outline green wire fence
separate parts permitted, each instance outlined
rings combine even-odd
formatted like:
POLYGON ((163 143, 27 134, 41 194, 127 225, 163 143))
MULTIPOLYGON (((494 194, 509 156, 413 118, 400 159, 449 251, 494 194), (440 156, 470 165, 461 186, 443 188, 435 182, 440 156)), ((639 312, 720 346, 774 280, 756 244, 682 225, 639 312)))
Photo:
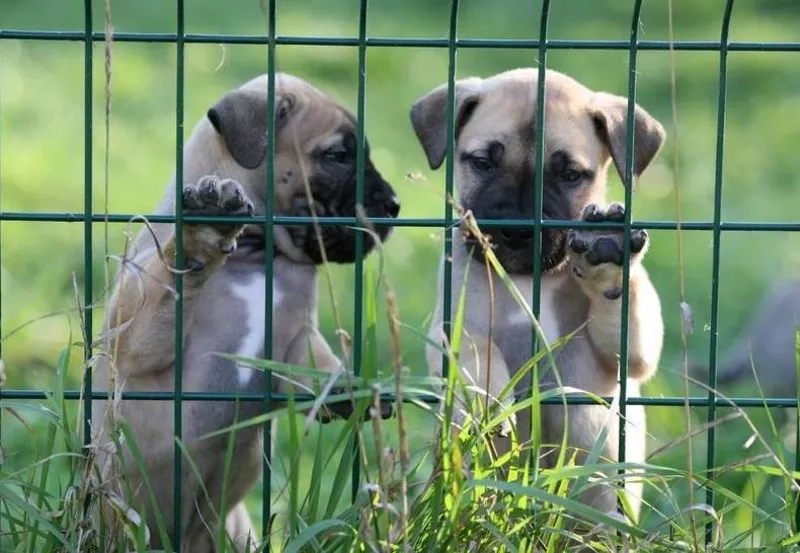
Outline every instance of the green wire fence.
MULTIPOLYGON (((709 368, 709 388, 716 388, 717 342, 721 240, 723 231, 800 231, 800 223, 721 222, 728 54, 732 52, 799 52, 800 42, 760 42, 728 40, 734 1, 726 0, 718 41, 681 41, 639 40, 641 0, 633 1, 629 40, 550 40, 547 36, 551 0, 543 0, 537 40, 458 38, 459 0, 452 0, 447 38, 392 38, 367 36, 368 0, 359 0, 358 37, 276 36, 276 0, 267 1, 267 33, 263 35, 198 34, 184 32, 184 0, 175 0, 177 27, 175 33, 120 32, 113 35, 114 42, 175 43, 177 57, 176 72, 175 167, 177 183, 182 182, 184 123, 184 45, 206 43, 266 45, 267 97, 266 215, 254 218, 182 216, 182 190, 176 186, 175 216, 147 216, 149 221, 175 223, 177 238, 177 266, 182 266, 182 224, 213 221, 264 224, 267 252, 273 248, 272 226, 281 224, 362 225, 356 217, 319 218, 274 216, 273 206, 276 49, 280 45, 358 48, 357 153, 357 203, 364 203, 366 59, 369 48, 446 48, 448 52, 448 137, 445 177, 447 197, 453 197, 455 87, 458 49, 529 49, 538 51, 539 72, 536 129, 537 160, 543 158, 545 72, 548 50, 628 50, 628 126, 625 182, 632 182, 634 142, 633 126, 637 87, 637 56, 640 51, 702 51, 719 53, 718 109, 713 221, 631 221, 631 187, 625 187, 625 223, 582 223, 542 220, 543 164, 536 164, 533 220, 477 221, 481 226, 528 226, 534 228, 534 275, 540 272, 540 237, 542 228, 624 228, 624 273, 622 301, 623 321, 627 321, 629 306, 628 282, 631 229, 711 230, 713 238, 709 368)), ((84 224, 84 320, 86 336, 92 337, 92 228, 95 223, 129 223, 134 214, 92 212, 92 95, 94 43, 106 41, 105 33, 93 31, 92 0, 84 0, 84 32, 0 28, 0 39, 84 42, 84 175, 84 213, 25 213, 0 211, 0 221, 68 222, 84 224)), ((268 372, 263 394, 203 393, 182 391, 182 317, 175 318, 175 379, 173 392, 123 392, 122 398, 175 402, 174 435, 181 439, 181 404, 186 401, 260 401, 268 411, 274 401, 286 400, 286 395, 273 393, 268 372)), ((627 405, 708 407, 708 422, 715 421, 717 406, 764 407, 797 407, 797 399, 720 398, 712 391, 705 397, 626 397, 628 329, 624 322, 620 347, 620 410, 623 417, 627 405)), ((444 332, 449 336, 451 329, 451 266, 452 240, 448 230, 456 223, 451 202, 445 202, 443 218, 374 219, 371 225, 441 228, 444 236, 444 332)), ((363 233, 357 232, 356 245, 352 371, 360 374, 363 315, 363 233)), ((91 373, 87 370, 82 390, 66 390, 66 399, 83 399, 85 441, 90 437, 91 401, 106 398, 106 393, 92 391, 91 373)), ((270 358, 272 350, 272 256, 265 256, 265 357, 270 358)), ((265 424, 262 528, 270 519, 271 441, 270 424, 265 424)), ((45 399, 42 390, 0 390, 0 399, 45 399)), ((175 448, 174 497, 181 494, 181 451, 175 448)), ((174 501, 175 549, 180 550, 181 501, 174 501)), ((715 428, 708 428, 707 468, 715 464, 715 428)), ((351 491, 355 499, 360 480, 358 459, 353 464, 351 491)), ((539 315, 539 278, 535 278, 531 303, 534 314, 539 315)), ((182 277, 176 275, 176 309, 182 313, 182 277)), ((620 424, 620 461, 624 461, 625 426, 620 424)), ((571 397, 569 403, 592 403, 589 398, 571 397)), ((713 491, 707 487, 706 503, 713 504, 713 491)), ((712 540, 710 524, 705 539, 712 540)), ((434 396, 420 398, 435 403, 434 396)), ((93 353, 86 347, 87 362, 93 353)))

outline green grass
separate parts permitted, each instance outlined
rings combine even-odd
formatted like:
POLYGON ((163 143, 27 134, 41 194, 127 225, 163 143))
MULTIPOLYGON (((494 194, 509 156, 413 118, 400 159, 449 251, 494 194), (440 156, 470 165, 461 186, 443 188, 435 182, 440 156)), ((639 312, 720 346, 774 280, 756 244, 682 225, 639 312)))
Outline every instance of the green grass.
MULTIPOLYGON (((319 432, 301 432, 301 412, 316 402, 297 403, 290 397, 287 407, 214 432, 226 436, 244 427, 282 418, 288 427, 285 479, 280 488, 283 508, 271 525, 270 551, 434 551, 561 552, 586 544, 594 551, 728 551, 765 546, 791 552, 800 541, 792 522, 798 505, 795 489, 798 473, 787 469, 786 451, 771 448, 778 429, 773 425, 771 434, 761 435, 743 411, 735 411, 771 455, 742 464, 716 467, 729 472, 769 476, 777 490, 782 488, 784 503, 780 509, 769 510, 721 483, 663 463, 612 463, 600 457, 603 434, 580 466, 562 452, 553 468, 531 471, 531 461, 545 444, 520 442, 512 425, 512 451, 498 458, 488 440, 511 413, 493 403, 488 412, 482 399, 468 402, 466 419, 454 432, 438 432, 429 447, 417 450, 404 436, 417 423, 448 428, 454 419, 455 390, 466 390, 458 368, 464 308, 463 290, 454 313, 452 346, 441 351, 451 360, 447 381, 412 376, 398 360, 383 374, 367 354, 365 376, 350 380, 339 375, 337 386, 352 386, 347 393, 326 398, 329 402, 351 397, 369 400, 377 410, 380 394, 391 393, 412 399, 422 390, 444 390, 439 411, 422 405, 423 421, 409 421, 404 414, 409 405, 399 405, 396 419, 361 425, 356 417, 338 424, 325 440, 319 432), (622 482, 616 471, 634 469, 648 491, 675 506, 674 514, 647 503, 658 523, 651 528, 596 510, 577 501, 577 495, 595 486, 622 482), (675 491, 677 485, 709 486, 725 503, 717 509, 699 503, 686 505, 675 491), (361 444, 357 460, 365 479, 353 504, 345 500, 353 458, 352 436, 361 444), (745 530, 715 534, 708 550, 702 541, 705 523, 723 524, 733 517, 745 530), (298 454, 309 446, 314 448, 311 472, 298 463, 298 454), (587 535, 575 534, 575 524, 583 523, 594 529, 587 535), (472 461, 468 473, 463 466, 467 454, 472 461)), ((74 414, 63 397, 70 359, 68 346, 59 357, 48 401, 38 406, 45 437, 32 465, 18 471, 0 470, 1 540, 4 551, 147 551, 145 533, 136 506, 92 486, 86 470, 92 460, 83 454, 78 429, 70 424, 74 414), (119 525, 110 527, 110 516, 97 514, 103 505, 113 508, 119 525)), ((384 298, 395 352, 403 350, 390 279, 368 263, 365 324, 368 329, 378 325, 378 301, 384 298)), ((239 360, 292 377, 308 376, 309 369, 259 360, 239 360)), ((541 401, 562 395, 560 390, 549 390, 517 405, 538 412, 541 401)), ((548 351, 539 352, 515 377, 516 382, 547 361, 548 351)), ((133 462, 142 468, 141 447, 122 422, 121 431, 133 451, 133 462)), ((0 407, 16 418, 28 418, 20 411, 31 406, 2 402, 0 407)), ((489 251, 488 256, 500 279, 509 284, 489 251)), ((496 400, 502 400, 515 389, 511 381, 496 400)), ((229 448, 225 474, 232 470, 229 448)), ((220 533, 217 544, 229 543, 220 533)), ((555 350, 571 336, 551 346, 555 350)), ((517 299, 528 312, 524 298, 517 299)), ((154 492, 144 480, 148 495, 154 492)), ((224 518, 226 505, 218 513, 224 518)))
MULTIPOLYGON (((3 40, 0 44, 0 209, 7 211, 81 211, 83 206, 83 44, 3 40)), ((0 233, 2 350, 11 388, 40 389, 77 388, 82 372, 80 347, 63 349, 80 332, 74 308, 73 272, 82 290, 83 229, 81 224, 3 223, 0 233)), ((730 55, 723 220, 796 221, 796 188, 795 149, 800 133, 792 115, 800 108, 795 54, 734 52, 730 55)), ((174 164, 175 62, 174 45, 114 44, 108 202, 111 212, 148 213, 156 206, 174 164)), ((368 52, 366 126, 375 162, 403 199, 403 217, 443 216, 444 172, 430 172, 408 122, 407 109, 416 98, 446 80, 447 55, 445 50, 374 48, 368 52)), ((3 504, 20 506, 44 498, 43 512, 55 511, 62 493, 74 486, 77 416, 73 405, 19 403, 12 406, 25 422, 2 410, 2 446, 5 459, 0 471, 3 504), (40 467, 28 468, 36 459, 48 459, 40 467)), ((686 220, 712 220, 718 59, 714 53, 679 52, 677 58, 682 213, 686 220)), ((729 233, 722 237, 719 340, 722 349, 734 342, 760 296, 778 278, 796 274, 800 264, 799 238, 789 233, 729 233)), ((398 229, 386 247, 385 270, 395 290, 401 322, 401 361, 414 377, 425 375, 423 334, 433 307, 441 234, 432 229, 398 229)), ((188 45, 186 51, 186 132, 222 92, 266 69, 266 48, 253 46, 188 45)), ((327 494, 338 472, 320 469, 316 450, 325 449, 334 467, 345 450, 317 428, 292 445, 286 416, 282 418, 274 491, 292 483, 297 498, 320 494, 310 505, 309 524, 348 508, 347 496, 331 507, 327 494), (316 492, 310 476, 321 471, 325 478, 316 492)), ((682 396, 676 235, 673 231, 654 231, 646 264, 663 303, 667 337, 659 375, 643 391, 649 395, 682 396)), ((725 512, 726 537, 749 532, 754 517, 777 511, 787 516, 782 478, 765 471, 736 470, 722 475, 716 508, 725 512)), ((308 79, 355 109, 357 54, 354 48, 278 47, 278 68, 308 79)), ((552 8, 551 38, 628 39, 630 2, 566 0, 552 8)), ((708 359, 711 276, 711 234, 684 231, 684 270, 687 297, 698 323, 688 345, 694 358, 708 359)), ((540 3, 499 0, 490 8, 478 0, 464 0, 459 34, 464 37, 535 38, 540 3)), ((368 33, 383 36, 446 36, 448 2, 372 0, 368 33)), ((279 2, 278 33, 353 36, 357 30, 358 1, 279 2)), ((267 26, 255 0, 220 1, 187 1, 186 32, 262 33, 267 26)), ((775 0, 765 5, 736 4, 732 29, 733 40, 795 40, 800 11, 794 2, 775 0)), ((688 508, 687 457, 683 443, 660 452, 651 462, 678 472, 662 488, 647 486, 648 508, 640 526, 647 531, 667 532, 661 521, 688 508)), ((591 87, 624 94, 627 80, 626 52, 551 51, 548 66, 570 73, 591 87)), ((82 30, 82 1, 1 0, 0 23, 3 27, 82 30)), ((669 140, 657 163, 644 175, 634 198, 634 219, 675 219, 671 165, 673 140, 669 140)), ((669 65, 667 52, 641 52, 638 100, 670 131, 669 65)), ((173 32, 176 15, 159 0, 144 0, 134 3, 111 3, 116 31, 173 32)), ((676 39, 718 40, 722 6, 711 2, 675 3, 676 39)), ((724 423, 717 433, 717 467, 768 453, 741 417, 724 423)), ((490 74, 516 66, 536 64, 535 51, 460 51, 458 76, 490 74)), ((96 44, 94 68, 94 209, 103 210, 103 48, 96 44)), ((652 452, 686 435, 687 422, 680 407, 650 407, 647 412, 652 452)), ((416 463, 433 444, 429 413, 409 406, 407 420, 409 448, 416 463)), ((386 317, 377 316, 367 359, 373 367, 393 367, 392 342, 386 317)), ((353 329, 352 268, 333 269, 334 289, 345 329, 353 329)), ((643 12, 643 39, 667 39, 666 3, 648 2, 643 12)), ((103 300, 103 227, 95 227, 95 300, 103 300)), ((786 529, 780 517, 768 517, 753 539, 772 544, 786 529)), ((748 412, 775 453, 779 443, 764 409, 748 412)), ((323 288, 321 326, 332 343, 336 342, 330 298, 323 288)), ((694 468, 705 469, 706 434, 692 437, 694 468)), ((124 225, 109 226, 110 252, 120 251, 124 225)), ((40 520, 39 527, 75 521, 74 511, 40 520)), ((485 488, 464 481, 466 497, 484 496, 485 488)), ((691 412, 693 426, 705 421, 707 410, 698 407, 691 412)), ((102 30, 102 3, 95 2, 95 29, 102 30)), ((397 433, 386 428, 383 443, 397 444, 397 433)), ((620 200, 623 189, 613 174, 611 191, 620 200)), ((257 491, 249 501, 255 515, 260 511, 257 491)), ((794 466, 793 447, 786 447, 786 465, 794 466)), ((381 298, 373 311, 380 314, 386 305, 381 298)), ((721 407, 720 418, 734 412, 721 407)), ((706 393, 692 385, 692 395, 706 393)), ((95 329, 103 313, 97 309, 95 329)))

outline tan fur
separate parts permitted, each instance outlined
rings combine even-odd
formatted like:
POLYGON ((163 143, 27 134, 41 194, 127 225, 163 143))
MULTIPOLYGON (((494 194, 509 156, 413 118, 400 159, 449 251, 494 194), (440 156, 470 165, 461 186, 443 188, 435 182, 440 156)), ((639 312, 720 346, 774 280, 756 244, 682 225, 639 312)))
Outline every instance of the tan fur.
MULTIPOLYGON (((194 259, 203 263, 203 268, 183 275, 183 391, 261 393, 264 389, 263 372, 252 370, 246 382, 240 382, 236 366, 228 360, 225 365, 215 353, 236 353, 256 330, 248 326, 247 311, 264 307, 248 305, 258 299, 237 297, 237 290, 264 278, 264 256, 272 253, 241 247, 232 254, 226 249, 242 234, 243 227, 184 224, 183 235, 184 260, 194 259)), ((171 392, 175 386, 175 303, 172 291, 176 247, 173 224, 153 224, 155 236, 165 257, 160 259, 152 235, 144 228, 136 238, 123 269, 119 272, 107 319, 110 333, 99 341, 111 345, 108 354, 99 358, 94 378, 94 390, 171 392)), ((111 434, 118 435, 117 421, 124 419, 134 432, 157 504, 171 537, 173 528, 173 402, 124 400, 115 405, 95 400, 93 411, 94 440, 102 482, 142 513, 149 527, 152 547, 161 548, 150 498, 128 447, 124 446, 120 457, 112 451, 111 434), (134 496, 124 493, 128 484, 134 496)), ((200 440, 203 436, 260 413, 262 402, 183 401, 182 410, 182 438, 202 479, 198 480, 188 461, 181 465, 182 552, 211 553, 220 522, 215 514, 223 498, 223 466, 228 437, 200 440)), ((260 76, 231 92, 236 110, 243 101, 244 124, 254 128, 233 129, 223 137, 206 116, 198 122, 184 148, 183 183, 176 183, 174 174, 156 214, 174 214, 176 185, 196 185, 209 175, 237 182, 258 213, 263 213, 266 171, 257 154, 266 139, 261 128, 265 120, 266 76, 260 76), (239 161, 255 161, 249 169, 239 161)), ((313 170, 311 154, 321 143, 342 140, 338 131, 344 126, 355 129, 353 117, 329 97, 300 79, 279 73, 276 77, 276 118, 274 212, 278 215, 291 214, 292 198, 305 194, 306 182, 313 170)), ((280 255, 273 259, 273 360, 292 365, 310 366, 309 344, 322 377, 342 365, 317 328, 316 267, 304 252, 294 245, 287 229, 276 225, 274 240, 280 255)), ((242 551, 244 542, 256 539, 243 500, 261 474, 263 450, 262 426, 238 432, 225 500, 230 513, 224 523, 242 551)), ((273 392, 287 392, 291 385, 276 375, 273 379, 273 392)), ((263 224, 246 228, 252 234, 263 233, 263 224)))
MULTIPOLYGON (((603 294, 622 284, 622 267, 609 263, 589 266, 582 255, 568 255, 567 259, 541 276, 541 321, 548 343, 581 328, 576 336, 554 354, 562 384, 608 397, 617 394, 622 301, 609 299, 603 294)), ((495 169, 494 183, 509 175, 531 174, 535 157, 534 138, 538 69, 518 69, 484 79, 470 78, 456 83, 456 142, 454 171, 460 205, 469 210, 483 209, 486 195, 482 178, 465 160, 465 154, 483 156, 494 140, 503 145, 502 164, 495 169)), ((577 165, 593 172, 593 180, 574 191, 562 192, 568 200, 569 219, 579 220, 588 204, 605 204, 607 172, 612 160, 619 169, 625 165, 624 127, 626 99, 593 91, 567 76, 548 69, 545 108, 545 161, 559 151, 567 151, 577 165)), ((491 396, 496 394, 530 357, 531 324, 501 281, 494 279, 494 324, 489 341, 490 288, 484 265, 471 256, 464 244, 465 230, 453 229, 453 276, 451 304, 456 310, 464 278, 468 278, 464 318, 465 334, 460 356, 462 374, 491 396)), ((645 250, 631 256, 628 395, 639 395, 639 385, 652 376, 659 362, 664 337, 659 298, 641 262, 645 250)), ((610 411, 599 405, 552 406, 543 407, 541 424, 544 443, 559 445, 566 429, 570 448, 582 451, 579 462, 595 444, 610 411)), ((420 98, 411 110, 411 120, 433 169, 442 164, 445 139, 442 128, 446 121, 446 85, 420 98)), ((650 164, 664 141, 662 126, 637 105, 635 177, 650 164)), ((644 462, 646 436, 644 410, 641 406, 628 406, 627 462, 644 462)), ((583 501, 607 512, 616 509, 616 497, 612 488, 599 486, 580 497, 583 501)), ((429 338, 437 342, 442 339, 442 276, 440 268, 439 291, 429 338)), ((618 421, 612 415, 604 457, 617 460, 618 421)), ((528 302, 531 298, 533 278, 528 274, 516 274, 512 277, 528 302)), ((442 375, 442 355, 432 346, 427 351, 428 366, 435 375, 442 375)), ((581 231, 584 239, 597 240, 605 236, 621 245, 621 233, 614 231, 581 231)), ((626 485, 634 516, 639 516, 641 484, 626 485)), ((517 414, 519 438, 525 441, 531 436, 527 409, 517 414)), ((496 198, 508 197, 517 204, 521 189, 509 186, 495 193, 496 198)), ((507 451, 510 443, 502 434, 494 439, 499 452, 507 451)), ((552 374, 543 378, 541 384, 548 389, 556 385, 552 374)), ((553 454, 544 457, 544 467, 552 465, 553 454)), ((528 392, 523 385, 517 386, 517 393, 528 392)))

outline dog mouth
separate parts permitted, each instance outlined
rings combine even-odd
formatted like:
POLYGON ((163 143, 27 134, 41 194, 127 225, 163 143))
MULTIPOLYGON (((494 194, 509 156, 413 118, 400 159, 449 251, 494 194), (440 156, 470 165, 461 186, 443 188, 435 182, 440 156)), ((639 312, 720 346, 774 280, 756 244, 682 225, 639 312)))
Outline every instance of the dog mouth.
MULTIPOLYGON (((489 246, 497 259, 506 271, 511 274, 528 275, 532 274, 534 269, 534 242, 535 230, 530 227, 513 227, 493 226, 486 228, 480 228, 481 233, 488 238, 489 246)), ((568 231, 564 229, 545 228, 541 230, 540 259, 539 267, 542 273, 547 273, 556 270, 565 262, 567 255, 566 242, 568 231)), ((483 248, 474 236, 468 234, 466 245, 471 251, 473 257, 482 263, 486 261, 486 256, 483 248)))
POLYGON ((354 194, 337 200, 314 198, 313 211, 306 197, 298 197, 295 201, 293 216, 314 217, 319 219, 316 223, 287 226, 287 230, 294 247, 305 255, 313 264, 321 264, 325 261, 342 264, 354 263, 359 254, 359 234, 360 236, 360 254, 365 257, 381 243, 387 241, 393 230, 393 225, 371 225, 369 219, 396 219, 399 214, 400 204, 393 192, 383 193, 371 193, 362 209, 357 210, 354 194), (358 225, 327 222, 324 218, 355 218, 366 214, 366 220, 360 221, 358 225))

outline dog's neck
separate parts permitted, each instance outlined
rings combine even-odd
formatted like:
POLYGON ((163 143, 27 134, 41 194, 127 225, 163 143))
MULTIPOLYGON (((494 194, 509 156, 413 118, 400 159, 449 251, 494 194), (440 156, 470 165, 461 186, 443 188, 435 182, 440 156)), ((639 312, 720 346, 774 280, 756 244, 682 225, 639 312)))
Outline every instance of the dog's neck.
MULTIPOLYGON (((266 242, 263 233, 252 232, 245 229, 244 233, 237 239, 237 249, 240 250, 257 251, 266 249, 266 242)), ((272 258, 277 257, 280 253, 273 241, 272 254, 272 258)))
MULTIPOLYGON (((258 254, 262 253, 266 256, 266 241, 263 229, 256 227, 246 227, 243 233, 237 240, 237 251, 240 256, 251 256, 251 254, 258 254)), ((311 263, 299 263, 290 256, 281 250, 276 240, 273 240, 272 247, 272 259, 283 259, 291 263, 301 266, 313 267, 316 273, 316 267, 311 263)))

